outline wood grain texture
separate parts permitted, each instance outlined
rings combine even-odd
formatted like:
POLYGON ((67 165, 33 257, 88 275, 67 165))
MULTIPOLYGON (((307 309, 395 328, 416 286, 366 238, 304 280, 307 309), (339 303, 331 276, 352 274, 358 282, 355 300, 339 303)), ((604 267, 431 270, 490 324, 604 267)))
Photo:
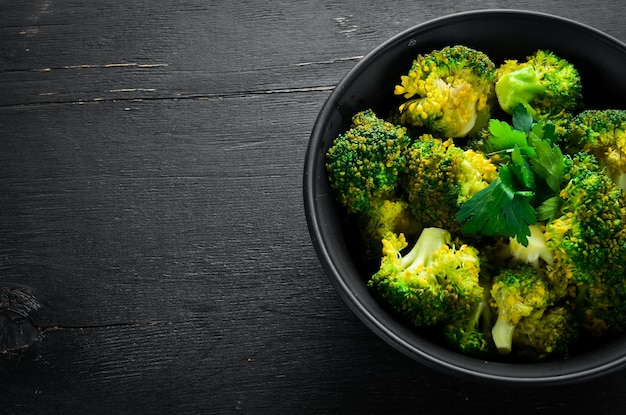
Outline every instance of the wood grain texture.
POLYGON ((0 3, 0 287, 27 287, 43 306, 31 313, 30 349, 24 354, 0 357, 0 383, 4 413, 255 413, 466 413, 469 409, 511 413, 595 412, 623 413, 626 373, 620 372, 589 384, 561 388, 527 389, 500 387, 449 377, 406 358, 375 336, 350 312, 327 281, 311 245, 302 207, 302 168, 308 138, 319 109, 339 80, 368 52, 393 35, 416 24, 454 12, 483 8, 518 8, 549 12, 575 19, 626 41, 622 4, 617 1, 582 2, 498 1, 391 2, 313 1, 156 1, 61 2, 37 0, 0 3))

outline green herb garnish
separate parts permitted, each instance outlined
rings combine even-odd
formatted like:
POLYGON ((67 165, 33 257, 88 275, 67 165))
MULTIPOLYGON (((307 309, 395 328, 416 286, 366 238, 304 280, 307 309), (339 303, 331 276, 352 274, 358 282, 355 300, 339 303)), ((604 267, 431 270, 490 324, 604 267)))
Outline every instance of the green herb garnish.
POLYGON ((489 122, 489 146, 495 154, 500 154, 503 159, 498 178, 463 204, 456 216, 456 220, 463 224, 462 230, 469 234, 481 234, 487 236, 508 236, 516 239, 523 245, 528 245, 529 227, 539 221, 554 217, 558 209, 558 196, 565 169, 565 159, 558 145, 554 125, 542 121, 534 122, 524 107, 520 105, 513 113, 512 124, 494 119, 489 122))

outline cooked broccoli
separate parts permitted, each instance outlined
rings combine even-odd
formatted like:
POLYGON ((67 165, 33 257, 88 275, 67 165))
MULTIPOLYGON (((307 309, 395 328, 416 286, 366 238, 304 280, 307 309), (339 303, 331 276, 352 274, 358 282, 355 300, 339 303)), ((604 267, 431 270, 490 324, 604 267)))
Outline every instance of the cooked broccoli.
POLYGON ((495 91, 500 107, 511 115, 518 105, 523 105, 536 121, 541 120, 545 121, 549 120, 557 126, 557 133, 562 134, 572 112, 581 106, 582 100, 582 86, 580 74, 574 65, 565 59, 556 55, 548 50, 537 50, 524 61, 520 61, 512 59, 506 61, 497 68, 497 74, 495 86, 495 91))
POLYGON ((406 237, 411 238, 415 237, 421 229, 411 209, 409 204, 406 200, 398 198, 393 200, 371 201, 369 211, 353 214, 353 221, 360 234, 363 259, 379 260, 382 247, 382 240, 389 232, 400 233, 404 233, 406 237))
POLYGON ((491 332, 493 325, 493 318, 490 305, 489 288, 486 284, 482 283, 483 288, 483 296, 481 300, 474 303, 473 307, 467 311, 464 315, 458 317, 444 325, 442 330, 445 341, 448 345, 466 355, 482 358, 488 358, 496 355, 496 349, 492 339, 491 332))
POLYGON ((583 151, 594 155, 601 165, 607 168, 612 179, 622 187, 626 189, 626 110, 610 109, 603 110, 585 110, 574 117, 569 126, 568 133, 564 137, 566 151, 573 153, 583 151))
POLYGON ((358 231, 360 237, 352 252, 365 254, 358 259, 369 277, 366 285, 383 304, 417 328, 425 328, 452 349, 477 358, 516 362, 550 360, 568 357, 578 339, 588 340, 626 331, 626 163, 626 110, 582 110, 581 79, 573 64, 547 50, 538 50, 523 61, 507 60, 497 69, 485 54, 458 44, 418 56, 393 93, 405 99, 382 120, 370 109, 355 114, 349 129, 335 139, 327 153, 327 171, 332 191, 347 214, 347 229, 358 231))
POLYGON ((456 45, 418 55, 413 62, 408 74, 401 76, 401 84, 395 87, 395 94, 403 96, 406 100, 399 108, 403 124, 428 127, 434 135, 446 137, 462 137, 483 126, 476 120, 486 121, 491 111, 491 101, 495 99, 494 87, 495 65, 485 53, 460 45, 456 45))
POLYGON ((351 213, 368 211, 374 202, 395 198, 398 187, 398 176, 406 163, 404 152, 410 141, 405 129, 397 126, 378 118, 372 110, 368 109, 353 115, 351 127, 336 138, 327 152, 326 163, 330 184, 339 202, 351 213))
POLYGON ((514 331, 512 341, 514 350, 516 355, 526 361, 536 361, 562 359, 569 356, 570 348, 579 335, 578 324, 572 308, 561 306, 555 306, 545 309, 541 309, 520 320, 514 331))
POLYGON ((582 328, 594 335, 598 336, 609 330, 621 330, 626 320, 626 290, 624 282, 624 274, 626 270, 626 232, 624 228, 626 216, 626 203, 622 189, 615 184, 593 156, 585 153, 580 153, 573 156, 566 173, 567 183, 559 195, 561 216, 546 225, 546 245, 553 251, 554 264, 550 273, 550 281, 559 292, 568 294, 582 321, 582 328))
POLYGON ((459 234, 460 224, 454 220, 460 205, 484 188, 497 177, 496 166, 484 155, 470 149, 466 150, 456 146, 451 139, 445 140, 435 138, 431 135, 425 134, 414 141, 408 148, 406 152, 407 162, 404 175, 403 183, 411 209, 423 227, 438 227, 447 229, 454 234, 459 234))
POLYGON ((491 290, 491 302, 497 313, 497 319, 492 330, 493 340, 500 354, 509 354, 512 350, 514 333, 521 320, 530 316, 535 312, 541 311, 546 309, 554 304, 554 294, 551 287, 539 271, 530 265, 520 265, 515 267, 503 268, 493 279, 491 290))
POLYGON ((408 210, 406 201, 399 197, 399 177, 406 164, 405 151, 411 140, 405 129, 378 118, 372 110, 368 109, 354 115, 349 129, 336 138, 327 152, 326 166, 331 187, 338 202, 345 207, 347 213, 361 224, 358 228, 360 233, 359 238, 364 241, 365 256, 370 256, 372 252, 380 254, 381 240, 388 231, 412 233, 414 228, 410 211, 408 210))
POLYGON ((383 241, 383 255, 379 269, 368 281, 369 288, 395 311, 416 326, 421 327, 437 325, 464 314, 482 299, 483 290, 479 283, 479 263, 477 250, 467 245, 457 246, 451 243, 451 235, 447 230, 436 228, 426 228, 421 233, 418 240, 407 254, 401 253, 408 245, 404 235, 391 233, 383 241))

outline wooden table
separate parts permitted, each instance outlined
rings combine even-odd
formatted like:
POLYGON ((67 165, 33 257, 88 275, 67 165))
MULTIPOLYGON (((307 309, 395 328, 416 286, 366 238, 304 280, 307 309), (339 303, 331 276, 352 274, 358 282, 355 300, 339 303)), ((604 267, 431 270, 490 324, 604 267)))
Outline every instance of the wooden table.
POLYGON ((438 414, 478 412, 493 413, 621 413, 625 412, 626 372, 619 372, 585 384, 545 388, 495 386, 441 374, 407 358, 370 332, 351 312, 330 285, 311 244, 303 212, 301 171, 308 138, 319 109, 341 77, 372 49, 395 34, 427 20, 455 12, 491 7, 530 9, 579 20, 626 42, 625 12, 621 1, 571 2, 518 1, 370 2, 345 1, 101 1, 0 0, 0 346, 0 414, 95 414, 180 413, 400 413, 438 414))

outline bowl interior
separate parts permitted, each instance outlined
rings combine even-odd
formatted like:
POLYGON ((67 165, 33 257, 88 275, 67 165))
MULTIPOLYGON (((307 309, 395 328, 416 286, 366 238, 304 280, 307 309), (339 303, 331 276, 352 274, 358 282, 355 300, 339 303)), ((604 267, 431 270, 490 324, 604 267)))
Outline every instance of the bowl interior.
POLYGON ((331 281, 347 304, 364 323, 395 348, 423 363, 445 371, 495 380, 534 383, 565 382, 586 379, 620 368, 626 361, 626 338, 620 337, 561 362, 518 364, 485 361, 461 355, 431 341, 426 336, 406 326, 380 306, 368 291, 364 283, 368 277, 351 255, 351 238, 344 233, 342 211, 336 204, 328 184, 325 168, 325 155, 334 138, 348 127, 352 115, 361 109, 372 108, 377 114, 385 114, 399 102, 393 94, 394 86, 408 69, 416 55, 449 45, 462 44, 485 52, 497 65, 505 59, 522 59, 539 49, 548 49, 575 64, 582 78, 584 103, 586 108, 626 108, 626 77, 622 76, 626 68, 626 46, 618 40, 587 26, 566 19, 539 13, 508 10, 485 10, 451 15, 419 25, 392 38, 366 56, 342 79, 323 106, 312 132, 305 161, 304 182, 305 209, 312 240, 321 262, 331 281))

